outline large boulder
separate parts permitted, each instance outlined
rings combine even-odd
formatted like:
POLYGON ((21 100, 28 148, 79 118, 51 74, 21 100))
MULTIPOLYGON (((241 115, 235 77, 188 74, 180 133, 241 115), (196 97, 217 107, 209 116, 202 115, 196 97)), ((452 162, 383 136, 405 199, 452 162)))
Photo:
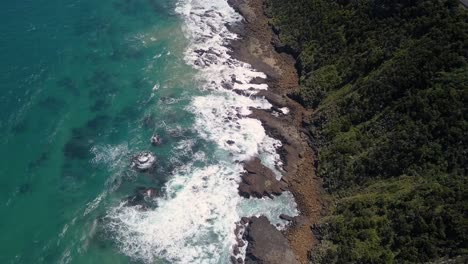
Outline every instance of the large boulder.
POLYGON ((139 171, 147 171, 153 169, 156 164, 156 158, 152 153, 148 152, 142 152, 132 158, 132 162, 131 167, 134 168, 139 171))
POLYGON ((260 159, 254 158, 244 164, 245 173, 242 176, 242 181, 239 185, 238 191, 240 195, 247 198, 254 197, 258 198, 267 197, 271 197, 274 195, 280 195, 283 191, 287 190, 287 184, 283 181, 278 181, 274 173, 268 168, 261 163, 260 159))
POLYGON ((248 242, 245 261, 246 264, 300 264, 290 246, 288 241, 281 232, 274 227, 265 216, 264 216, 250 218, 250 222, 244 235, 244 237, 248 242))

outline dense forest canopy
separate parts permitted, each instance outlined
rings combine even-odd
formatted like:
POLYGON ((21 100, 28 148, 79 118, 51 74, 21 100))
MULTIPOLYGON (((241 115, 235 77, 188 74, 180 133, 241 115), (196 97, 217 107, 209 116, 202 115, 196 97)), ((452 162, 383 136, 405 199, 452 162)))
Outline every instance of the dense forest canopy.
POLYGON ((311 133, 311 138, 318 150, 318 174, 322 177, 325 189, 334 197, 334 205, 325 221, 322 245, 311 255, 317 263, 395 263, 436 261, 442 259, 466 259, 468 252, 468 121, 468 12, 455 0, 268 0, 267 8, 275 31, 279 34, 280 44, 277 49, 293 54, 297 59, 297 67, 301 76, 300 90, 291 96, 307 107, 316 110, 312 119, 306 125, 311 133))

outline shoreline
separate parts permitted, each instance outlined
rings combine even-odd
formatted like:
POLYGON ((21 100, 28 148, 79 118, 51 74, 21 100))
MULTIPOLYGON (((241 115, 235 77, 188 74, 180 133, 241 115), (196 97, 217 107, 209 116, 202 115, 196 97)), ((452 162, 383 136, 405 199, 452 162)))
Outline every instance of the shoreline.
POLYGON ((292 220, 292 224, 282 233, 289 242, 290 246, 300 263, 307 263, 310 252, 315 246, 318 241, 312 232, 312 226, 318 224, 325 206, 322 197, 321 181, 315 174, 315 154, 309 143, 309 139, 303 128, 303 124, 312 114, 286 95, 298 88, 299 82, 299 77, 295 67, 295 61, 290 55, 276 52, 273 43, 277 42, 277 37, 269 24, 264 8, 264 0, 228 0, 229 4, 245 18, 238 28, 231 29, 241 37, 231 43, 232 55, 236 59, 251 64, 253 68, 266 74, 268 78, 262 81, 268 85, 269 89, 260 92, 255 95, 264 97, 273 105, 273 109, 277 114, 273 116, 272 111, 253 109, 250 117, 260 120, 268 135, 281 141, 283 145, 281 155, 284 162, 285 175, 279 183, 286 183, 286 188, 294 195, 300 214, 292 220), (280 114, 275 110, 286 107, 290 110, 288 114, 280 114))

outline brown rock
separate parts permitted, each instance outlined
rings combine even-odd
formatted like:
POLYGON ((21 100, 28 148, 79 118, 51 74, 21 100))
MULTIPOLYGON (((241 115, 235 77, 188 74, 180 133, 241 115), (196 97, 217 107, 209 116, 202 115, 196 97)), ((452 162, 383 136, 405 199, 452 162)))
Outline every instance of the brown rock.
MULTIPOLYGON (((260 120, 268 135, 281 141, 283 145, 279 152, 284 163, 284 170, 286 174, 283 178, 288 190, 292 192, 304 219, 295 218, 293 224, 285 233, 292 249, 301 263, 305 264, 309 263, 309 253, 318 242, 311 230, 310 225, 318 222, 323 215, 327 206, 321 198, 322 189, 320 180, 316 177, 315 172, 317 165, 315 158, 317 151, 314 146, 309 130, 311 123, 311 117, 315 112, 305 109, 288 96, 299 90, 299 77, 296 70, 294 58, 288 54, 288 47, 284 46, 277 35, 278 31, 272 30, 271 21, 265 14, 267 7, 264 0, 228 0, 235 10, 239 12, 245 19, 237 28, 240 38, 232 42, 230 46, 233 50, 232 54, 234 58, 251 64, 253 68, 265 73, 268 77, 264 81, 270 88, 256 94, 256 96, 265 97, 275 108, 287 107, 290 111, 289 115, 276 117, 269 111, 254 108, 250 117, 260 120)), ((245 181, 238 191, 248 197, 252 195, 264 195, 262 190, 251 191, 251 187, 245 181)), ((262 263, 254 260, 249 263, 262 263)), ((282 191, 287 189, 282 187, 282 191)))
POLYGON ((272 198, 273 195, 280 195, 283 191, 287 189, 287 185, 285 182, 276 180, 275 174, 268 168, 261 163, 260 159, 255 158, 244 164, 244 168, 246 172, 242 177, 242 181, 239 185, 238 191, 240 195, 247 198, 252 197, 262 198, 266 196, 272 198))
POLYGON ((245 263, 250 264, 266 263, 271 264, 299 264, 294 253, 291 249, 288 241, 281 232, 274 227, 268 220, 266 217, 262 216, 258 218, 254 217, 246 232, 245 237, 249 242, 247 249, 245 263))

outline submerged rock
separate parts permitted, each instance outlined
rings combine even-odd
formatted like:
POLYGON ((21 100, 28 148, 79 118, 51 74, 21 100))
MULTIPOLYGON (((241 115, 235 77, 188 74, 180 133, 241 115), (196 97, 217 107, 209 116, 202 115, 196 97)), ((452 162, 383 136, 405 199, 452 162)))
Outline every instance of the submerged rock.
POLYGON ((143 120, 143 125, 145 128, 149 128, 154 127, 154 123, 155 123, 153 116, 149 115, 150 116, 145 116, 143 120))
POLYGON ((148 152, 143 152, 133 157, 131 167, 136 169, 140 171, 146 171, 151 169, 154 168, 156 162, 156 158, 152 153, 148 152))
POLYGON ((154 198, 158 196, 158 193, 156 189, 151 187, 149 188, 143 187, 139 187, 138 189, 137 187, 137 192, 140 193, 146 197, 150 198, 154 198))
POLYGON ((162 140, 160 136, 155 134, 151 137, 151 139, 150 140, 152 145, 155 146, 162 144, 162 140))
POLYGON ((134 194, 126 198, 126 205, 131 206, 141 206, 142 209, 146 209, 151 208, 155 206, 154 200, 157 196, 158 198, 158 193, 156 189, 151 187, 137 187, 134 194))

